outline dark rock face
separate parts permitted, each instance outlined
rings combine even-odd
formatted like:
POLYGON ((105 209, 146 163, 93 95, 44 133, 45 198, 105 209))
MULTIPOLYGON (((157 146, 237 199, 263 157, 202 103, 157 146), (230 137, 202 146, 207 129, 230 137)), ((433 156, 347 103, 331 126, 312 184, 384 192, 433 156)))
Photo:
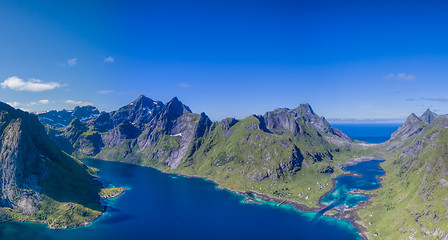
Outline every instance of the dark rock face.
POLYGON ((298 108, 292 109, 282 108, 276 109, 272 112, 268 112, 262 117, 267 129, 271 132, 276 134, 283 135, 290 133, 294 135, 303 135, 312 129, 319 135, 322 136, 327 135, 326 141, 327 140, 339 146, 348 146, 352 140, 341 131, 332 127, 326 120, 324 117, 320 117, 316 114, 314 112, 309 104, 301 104, 298 108))
POLYGON ((438 115, 431 111, 429 110, 431 109, 427 109, 422 115, 420 118, 420 119, 428 125, 432 124, 432 123, 435 119, 439 117, 438 115))
POLYGON ((390 140, 383 144, 386 150, 402 149, 401 150, 400 156, 404 158, 410 158, 414 160, 424 147, 424 142, 430 142, 434 141, 437 137, 440 131, 432 131, 432 135, 427 135, 429 129, 433 129, 435 128, 442 129, 448 127, 448 119, 444 116, 439 116, 427 109, 420 118, 413 113, 407 118, 404 124, 399 127, 397 131, 392 134, 390 140), (412 140, 412 143, 408 143, 408 142, 412 140), (405 149, 403 147, 406 145, 405 149))
POLYGON ((425 124, 425 123, 418 118, 415 114, 411 114, 406 120, 404 124, 400 126, 398 130, 391 135, 391 140, 397 139, 401 139, 402 140, 407 138, 420 132, 423 128, 425 124))
POLYGON ((1 206, 13 208, 19 208, 24 213, 28 215, 39 210, 34 206, 40 203, 40 199, 39 192, 42 190, 38 183, 39 179, 44 179, 49 172, 41 161, 39 153, 35 146, 31 144, 32 140, 30 136, 26 133, 29 130, 24 126, 23 121, 20 119, 12 119, 1 135, 1 150, 0 155, 2 160, 1 165, 2 176, 1 181, 1 194, 0 198, 1 206))
POLYGON ((125 121, 112 130, 104 134, 102 134, 102 143, 103 141, 105 147, 111 148, 123 142, 124 140, 137 138, 141 133, 141 131, 133 125, 127 121, 125 121))
MULTIPOLYGON (((26 214, 31 214, 39 210, 38 205, 42 203, 41 194, 46 192, 40 183, 45 182, 49 185, 61 188, 60 193, 66 196, 71 196, 71 194, 65 191, 63 184, 70 178, 77 182, 72 185, 82 188, 80 183, 86 183, 90 182, 92 178, 82 166, 60 150, 47 135, 45 129, 36 116, 13 108, 5 104, 0 102, 0 206, 12 208, 19 212, 26 214), (72 169, 66 172, 67 167, 72 169)), ((87 190, 85 194, 91 194, 87 190)), ((88 184, 96 185, 93 182, 88 184)))
POLYGON ((70 111, 70 110, 52 111, 41 113, 36 114, 39 118, 42 124, 49 125, 55 127, 64 127, 68 125, 72 120, 76 118, 82 121, 87 121, 99 115, 99 110, 93 106, 77 106, 74 110, 70 111))
POLYGON ((255 181, 260 181, 266 178, 276 179, 285 175, 293 174, 301 170, 303 165, 307 168, 313 163, 332 160, 332 151, 337 151, 339 147, 345 147, 350 146, 352 140, 340 131, 331 127, 325 119, 315 114, 309 104, 303 104, 294 109, 279 108, 262 116, 254 115, 242 120, 230 118, 214 123, 209 119, 205 113, 195 114, 176 97, 165 104, 140 96, 137 100, 111 113, 102 113, 88 122, 74 121, 67 128, 54 130, 60 132, 51 135, 60 143, 67 142, 64 138, 70 138, 70 146, 65 149, 69 152, 71 148, 75 155, 93 156, 105 159, 116 160, 141 164, 150 164, 175 169, 182 165, 183 167, 200 168, 199 164, 210 160, 210 165, 217 167, 233 163, 238 165, 243 163, 254 167, 253 171, 249 169, 244 175, 255 181), (224 140, 232 143, 222 142, 224 140), (93 143, 93 139, 98 142, 93 143))
POLYGON ((115 127, 124 122, 127 121, 133 124, 138 127, 142 127, 144 124, 148 123, 165 107, 163 103, 159 101, 155 101, 143 95, 141 95, 134 101, 126 106, 123 107, 116 111, 110 113, 110 119, 111 123, 108 123, 114 127, 115 127))

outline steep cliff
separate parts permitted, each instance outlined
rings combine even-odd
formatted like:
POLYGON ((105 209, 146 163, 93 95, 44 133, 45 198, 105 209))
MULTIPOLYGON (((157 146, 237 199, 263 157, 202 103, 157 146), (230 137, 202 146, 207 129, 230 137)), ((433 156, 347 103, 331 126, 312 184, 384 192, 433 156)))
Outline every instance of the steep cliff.
POLYGON ((0 102, 0 195, 1 219, 6 220, 17 219, 44 222, 54 227, 65 227, 80 224, 99 214, 102 208, 99 202, 98 194, 101 186, 99 182, 93 181, 90 168, 61 151, 53 141, 48 137, 44 128, 36 116, 13 108, 0 102), (62 212, 64 208, 70 207, 70 211, 62 212))
MULTIPOLYGON (((313 180, 330 183, 333 172, 326 169, 336 169, 340 162, 334 160, 334 155, 341 151, 348 151, 352 141, 342 132, 331 127, 325 118, 318 116, 307 103, 293 109, 280 108, 262 115, 253 115, 241 120, 229 118, 219 122, 212 122, 205 113, 195 114, 176 97, 165 104, 140 96, 137 100, 111 113, 102 113, 88 122, 73 121, 67 128, 49 128, 49 134, 68 153, 81 157, 94 157, 155 167, 167 171, 212 178, 224 186, 239 190, 247 190, 267 181, 286 182, 289 177, 294 181, 302 181, 294 191, 299 192, 311 183, 304 179, 311 175, 313 180)), ((325 192, 321 187, 318 192, 311 194, 317 198, 320 191, 325 192)))

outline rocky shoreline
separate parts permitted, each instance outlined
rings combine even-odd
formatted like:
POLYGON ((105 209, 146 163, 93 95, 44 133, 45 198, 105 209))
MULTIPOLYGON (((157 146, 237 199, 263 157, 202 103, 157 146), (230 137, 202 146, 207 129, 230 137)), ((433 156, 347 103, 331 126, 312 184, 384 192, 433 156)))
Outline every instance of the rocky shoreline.
MULTIPOLYGON (((353 190, 348 193, 355 194, 360 194, 369 196, 370 198, 364 201, 359 202, 357 206, 353 208, 348 209, 344 209, 338 219, 344 220, 348 220, 359 230, 359 234, 363 240, 370 240, 367 233, 368 231, 367 227, 362 223, 361 218, 358 214, 358 210, 362 209, 371 204, 371 198, 376 196, 378 196, 370 191, 361 190, 357 189, 358 190, 353 190)), ((367 161, 378 160, 385 161, 385 159, 377 157, 363 157, 349 160, 347 164, 341 167, 343 168, 347 166, 354 165, 358 163, 367 161)), ((379 188, 383 187, 383 182, 384 178, 381 176, 377 176, 380 184, 379 188)), ((355 174, 355 173, 350 172, 342 175, 351 175, 356 176, 361 174, 355 174)), ((385 173, 385 170, 381 166, 379 162, 378 165, 385 173)))
MULTIPOLYGON (((255 194, 263 199, 263 201, 269 201, 274 202, 278 204, 284 201, 284 203, 292 206, 298 210, 304 212, 317 212, 323 210, 326 206, 321 203, 321 200, 324 196, 333 191, 336 186, 336 182, 335 179, 341 176, 348 175, 356 176, 360 177, 363 175, 349 172, 340 175, 332 179, 333 184, 330 190, 328 191, 320 197, 318 203, 318 207, 311 207, 305 204, 299 202, 272 197, 266 194, 253 191, 235 191, 228 189, 227 190, 237 193, 242 194, 246 196, 245 202, 256 202, 255 200, 247 201, 249 194, 255 194)), ((368 231, 366 226, 362 223, 360 218, 357 212, 362 209, 371 204, 370 198, 366 200, 359 202, 357 206, 353 208, 335 209, 339 212, 332 214, 327 214, 326 216, 348 221, 359 230, 359 236, 364 240, 370 240, 367 234, 368 231)), ((376 160, 386 160, 378 157, 364 157, 349 160, 348 163, 342 166, 342 169, 347 166, 354 165, 361 162, 376 160)), ((366 195, 375 198, 376 194, 363 190, 353 190, 348 193, 366 195)), ((383 177, 379 176, 380 187, 383 187, 383 177)), ((378 162, 379 167, 384 170, 378 162)))
POLYGON ((13 218, 2 221, 1 223, 12 222, 16 222, 31 223, 35 223, 44 224, 48 226, 48 228, 56 230, 57 229, 70 229, 79 227, 83 226, 87 226, 90 225, 90 224, 101 216, 104 215, 107 207, 105 206, 104 205, 104 210, 99 214, 92 217, 81 223, 73 225, 67 226, 56 226, 52 225, 46 221, 41 221, 29 219, 13 218))
POLYGON ((126 187, 122 187, 118 189, 120 189, 120 192, 116 193, 117 194, 109 195, 101 196, 102 199, 109 199, 116 198, 120 196, 127 190, 129 189, 126 187))
MULTIPOLYGON (((357 175, 353 173, 344 173, 332 179, 333 184, 330 190, 329 190, 319 198, 318 205, 317 207, 312 207, 306 204, 300 202, 269 196, 271 195, 250 190, 246 191, 242 191, 234 190, 220 186, 220 184, 213 180, 207 177, 190 175, 166 171, 150 166, 142 166, 145 167, 149 167, 164 173, 193 178, 200 178, 215 183, 217 188, 240 194, 246 197, 245 202, 252 203, 260 203, 249 196, 251 194, 257 195, 267 202, 274 202, 278 204, 287 204, 302 212, 319 212, 327 206, 321 203, 321 199, 330 192, 333 191, 336 185, 335 178, 345 175, 357 175)), ((341 210, 337 209, 340 213, 327 215, 327 216, 349 221, 359 230, 359 234, 363 240, 369 240, 367 233, 367 227, 362 224, 361 219, 356 212, 370 204, 370 198, 365 201, 361 201, 355 208, 341 210)), ((58 227, 50 226, 49 224, 49 228, 54 229, 63 229, 74 228, 82 226, 86 226, 90 224, 101 216, 105 214, 107 206, 104 206, 104 209, 102 213, 89 219, 83 223, 71 226, 58 227)), ((377 157, 365 157, 350 160, 343 167, 356 164, 363 161, 380 160, 385 160, 377 157)), ((355 192, 358 194, 362 194, 374 197, 376 195, 360 190, 355 192)), ((25 221, 18 219, 12 220, 13 221, 32 222, 48 224, 48 223, 36 221, 25 221)), ((118 197, 125 192, 122 192, 113 197, 118 197)), ((380 176, 380 183, 382 188, 382 179, 380 176)), ((127 164, 136 165, 136 164, 121 162, 127 164)))
MULTIPOLYGON (((319 198, 317 207, 312 207, 303 203, 291 200, 273 197, 267 194, 251 190, 243 191, 233 190, 225 187, 221 187, 219 183, 207 177, 190 175, 166 171, 149 166, 146 166, 167 174, 172 174, 192 178, 200 178, 215 183, 217 188, 227 190, 244 196, 247 198, 243 202, 250 203, 260 203, 248 196, 250 194, 254 194, 262 198, 263 201, 270 202, 274 202, 278 204, 287 204, 302 212, 319 212, 328 206, 322 204, 321 200, 324 196, 333 191, 336 186, 335 178, 346 175, 361 176, 363 175, 352 173, 353 172, 344 173, 332 179, 333 184, 330 190, 328 191, 319 198)), ((346 220, 359 230, 360 237, 364 240, 370 240, 367 234, 367 227, 362 223, 357 211, 371 204, 370 199, 366 199, 368 200, 359 202, 356 207, 348 209, 338 209, 339 214, 334 214, 328 217, 337 218, 341 220, 346 220)), ((350 159, 347 163, 341 167, 342 169, 347 166, 354 165, 361 162, 376 160, 381 160, 385 161, 385 159, 378 157, 362 157, 360 158, 350 159)), ((366 195, 373 197, 377 195, 368 192, 368 191, 359 190, 355 193, 366 195)), ((383 178, 381 177, 377 177, 380 181, 380 187, 383 186, 382 182, 383 178)), ((384 170, 378 162, 379 167, 384 170)))
MULTIPOLYGON (((70 229, 89 225, 100 217, 106 214, 107 206, 108 205, 104 205, 100 200, 100 202, 103 207, 103 209, 100 214, 94 216, 81 223, 73 225, 67 226, 55 226, 46 221, 41 221, 29 219, 13 218, 5 220, 1 222, 0 223, 10 222, 13 221, 27 223, 34 223, 45 224, 51 229, 70 229)), ((116 194, 106 196, 100 198, 102 199, 109 199, 116 198, 122 195, 129 188, 123 187, 120 188, 122 191, 116 194)))

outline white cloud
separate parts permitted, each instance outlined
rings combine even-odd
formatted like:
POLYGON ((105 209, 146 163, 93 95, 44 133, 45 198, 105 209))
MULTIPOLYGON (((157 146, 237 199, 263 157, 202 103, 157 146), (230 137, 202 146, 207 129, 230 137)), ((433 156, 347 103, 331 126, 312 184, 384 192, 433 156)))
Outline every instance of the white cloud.
POLYGON ((8 102, 6 103, 12 107, 16 108, 22 104, 18 102, 8 102))
POLYGON ((113 93, 116 91, 112 90, 101 90, 97 92, 100 94, 108 94, 113 93))
POLYGON ((94 104, 89 102, 77 101, 69 99, 65 101, 65 103, 77 106, 83 106, 94 105, 94 104))
POLYGON ((44 100, 40 100, 36 102, 37 101, 31 102, 28 104, 27 105, 27 106, 31 106, 39 104, 48 104, 50 101, 46 99, 42 99, 44 100))
POLYGON ((1 83, 1 87, 4 88, 9 88, 16 91, 40 92, 54 89, 63 86, 59 83, 55 82, 49 82, 45 83, 38 79, 32 78, 27 81, 21 80, 23 79, 16 77, 18 76, 13 76, 8 78, 3 82, 1 83))
POLYGON ((180 87, 184 88, 188 88, 193 87, 189 84, 187 83, 180 83, 179 86, 180 87))
POLYGON ((416 80, 416 77, 414 75, 403 73, 393 74, 395 73, 391 73, 384 76, 383 77, 384 80, 392 81, 393 80, 398 81, 402 81, 406 82, 409 81, 416 80))
POLYGON ((111 63, 115 61, 113 57, 112 56, 108 56, 110 57, 104 58, 104 62, 109 63, 111 63))
POLYGON ((78 59, 77 58, 73 58, 68 60, 67 60, 66 64, 71 67, 77 64, 78 59))

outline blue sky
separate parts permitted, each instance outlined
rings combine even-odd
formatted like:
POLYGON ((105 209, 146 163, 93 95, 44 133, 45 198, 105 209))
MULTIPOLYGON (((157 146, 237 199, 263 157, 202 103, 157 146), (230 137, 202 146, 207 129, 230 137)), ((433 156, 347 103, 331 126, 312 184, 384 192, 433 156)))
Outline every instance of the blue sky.
POLYGON ((0 101, 7 102, 19 108, 35 111, 66 108, 71 109, 76 105, 93 104, 102 110, 111 111, 125 105, 142 94, 165 102, 176 96, 195 112, 206 112, 213 121, 228 117, 243 118, 251 114, 260 114, 278 107, 294 108, 301 103, 310 103, 317 113, 328 118, 379 119, 401 119, 413 112, 420 114, 429 107, 438 114, 448 113, 448 4, 441 1, 187 1, 3 1, 0 6, 0 101))

